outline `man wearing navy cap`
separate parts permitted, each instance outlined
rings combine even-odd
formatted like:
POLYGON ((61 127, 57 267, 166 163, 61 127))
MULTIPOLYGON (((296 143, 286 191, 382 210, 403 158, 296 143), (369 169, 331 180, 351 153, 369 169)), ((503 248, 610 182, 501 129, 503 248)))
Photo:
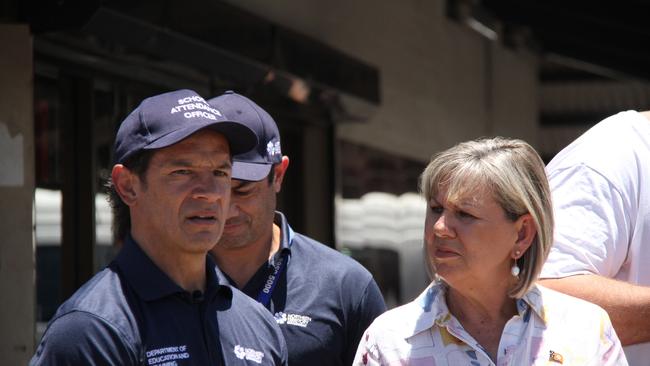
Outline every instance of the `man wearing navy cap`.
POLYGON ((227 277, 230 283, 261 303, 274 315, 285 337, 289 351, 289 363, 296 365, 350 365, 363 332, 377 315, 385 311, 385 305, 381 294, 370 273, 352 259, 314 240, 293 231, 282 213, 276 211, 276 195, 280 190, 289 162, 288 157, 282 155, 278 128, 269 114, 248 98, 231 91, 208 101, 211 106, 222 111, 229 120, 241 122, 255 131, 259 139, 258 147, 247 153, 233 157, 233 181, 229 215, 221 239, 211 252, 219 268, 227 277))
POLYGON ((180 90, 145 99, 122 123, 116 137, 114 156, 115 160, 110 184, 113 205, 118 215, 118 225, 128 223, 120 232, 124 234, 122 250, 114 261, 85 284, 57 310, 44 334, 30 365, 285 365, 287 361, 286 345, 272 316, 261 306, 228 285, 215 270, 214 263, 206 254, 220 237, 229 207, 231 176, 231 154, 245 153, 256 145, 257 139, 253 131, 240 123, 228 121, 219 110, 211 107, 192 90, 180 90))

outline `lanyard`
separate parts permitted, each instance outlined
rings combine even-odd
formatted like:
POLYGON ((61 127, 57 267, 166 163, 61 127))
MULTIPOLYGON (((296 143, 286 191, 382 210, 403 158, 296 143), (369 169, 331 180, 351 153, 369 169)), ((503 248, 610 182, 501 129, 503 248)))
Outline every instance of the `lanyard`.
MULTIPOLYGON (((256 299, 259 303, 268 308, 272 294, 282 274, 286 267, 288 259, 288 251, 282 251, 280 257, 275 265, 272 273, 270 273, 256 299)), ((294 234, 293 230, 287 224, 286 226, 285 235, 287 235, 288 247, 290 248, 293 242, 294 234)))
POLYGON ((285 250, 281 255, 276 264, 273 271, 269 275, 262 289, 258 295, 256 300, 262 304, 263 306, 267 307, 270 301, 273 292, 279 280, 279 279, 287 264, 288 258, 288 254, 285 250))

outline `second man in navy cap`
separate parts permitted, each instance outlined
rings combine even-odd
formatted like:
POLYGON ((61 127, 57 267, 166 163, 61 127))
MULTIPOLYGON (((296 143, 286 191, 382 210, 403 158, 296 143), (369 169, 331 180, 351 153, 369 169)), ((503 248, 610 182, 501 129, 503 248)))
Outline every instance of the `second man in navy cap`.
POLYGON ((208 101, 211 106, 223 112, 229 120, 240 122, 255 131, 259 139, 258 146, 248 153, 237 155, 233 158, 233 179, 230 212, 221 239, 211 251, 219 268, 229 279, 230 283, 261 303, 273 314, 285 337, 289 351, 289 363, 295 365, 350 365, 363 332, 374 319, 385 310, 384 299, 370 273, 352 259, 312 239, 293 231, 282 213, 276 211, 276 195, 280 190, 289 162, 288 157, 282 155, 278 127, 269 114, 248 98, 232 92, 228 92, 208 101))

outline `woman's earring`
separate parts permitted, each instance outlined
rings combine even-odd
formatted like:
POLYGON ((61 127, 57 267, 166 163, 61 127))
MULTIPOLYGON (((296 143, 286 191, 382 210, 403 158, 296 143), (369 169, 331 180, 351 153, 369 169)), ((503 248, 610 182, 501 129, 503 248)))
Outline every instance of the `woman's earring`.
POLYGON ((515 250, 515 256, 517 257, 514 262, 513 266, 511 268, 511 273, 513 277, 518 277, 521 271, 518 265, 517 266, 517 261, 519 257, 520 253, 521 252, 517 250, 516 252, 515 250))
POLYGON ((515 262, 511 268, 511 273, 513 277, 518 277, 520 273, 520 269, 515 260, 515 262))

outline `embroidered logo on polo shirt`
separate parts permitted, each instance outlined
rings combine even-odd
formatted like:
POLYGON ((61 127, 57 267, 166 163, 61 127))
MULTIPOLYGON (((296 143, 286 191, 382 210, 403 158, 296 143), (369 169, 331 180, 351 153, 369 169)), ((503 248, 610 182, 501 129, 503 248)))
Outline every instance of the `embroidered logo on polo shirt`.
POLYGON ((312 319, 308 316, 296 314, 290 314, 282 312, 276 312, 274 316, 278 324, 284 324, 303 327, 307 327, 307 326, 312 319))
POLYGON ((185 360, 190 359, 190 355, 187 351, 187 345, 176 346, 166 347, 150 350, 146 352, 147 365, 164 366, 174 366, 178 364, 176 360, 185 360))
POLYGON ((264 356, 263 352, 257 351, 251 348, 242 347, 241 345, 235 345, 234 350, 236 357, 240 359, 244 359, 249 360, 261 364, 264 356))

